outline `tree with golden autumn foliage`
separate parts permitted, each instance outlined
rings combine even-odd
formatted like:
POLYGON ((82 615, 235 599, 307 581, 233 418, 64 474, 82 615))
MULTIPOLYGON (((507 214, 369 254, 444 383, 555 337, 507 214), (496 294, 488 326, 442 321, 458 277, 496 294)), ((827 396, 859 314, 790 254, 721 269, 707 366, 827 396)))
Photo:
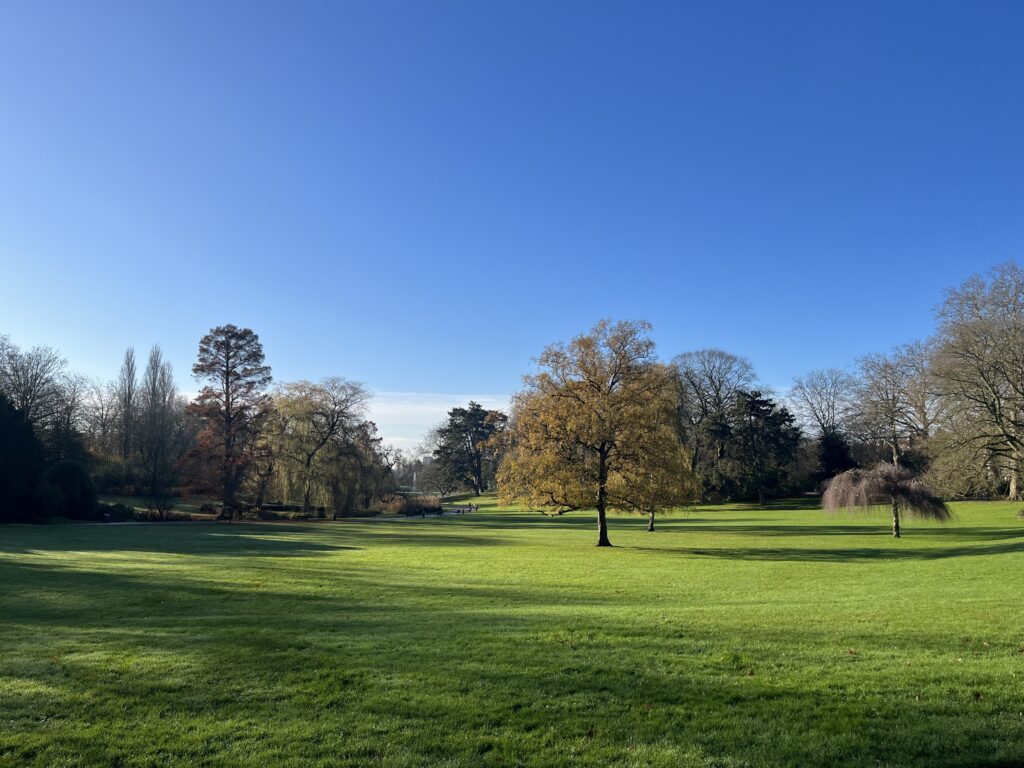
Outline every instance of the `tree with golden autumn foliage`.
POLYGON ((591 331, 568 343, 549 346, 538 359, 538 373, 525 378, 526 388, 516 396, 508 436, 508 451, 498 476, 499 491, 506 502, 521 502, 559 515, 572 510, 597 508, 598 546, 611 546, 607 530, 607 510, 639 511, 648 515, 652 531, 655 511, 693 502, 697 489, 686 449, 682 446, 676 424, 675 382, 668 368, 657 361, 648 322, 601 322, 591 331))

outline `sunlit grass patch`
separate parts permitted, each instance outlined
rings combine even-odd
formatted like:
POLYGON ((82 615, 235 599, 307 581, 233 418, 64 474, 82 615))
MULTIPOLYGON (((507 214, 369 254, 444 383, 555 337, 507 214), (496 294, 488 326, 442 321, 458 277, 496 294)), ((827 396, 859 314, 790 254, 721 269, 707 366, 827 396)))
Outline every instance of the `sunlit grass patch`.
POLYGON ((954 520, 945 526, 908 520, 902 541, 892 540, 885 515, 828 515, 808 503, 701 507, 664 516, 656 533, 646 533, 642 519, 623 516, 611 520, 612 550, 596 549, 594 520, 586 513, 549 518, 522 510, 505 510, 485 496, 476 514, 302 524, 9 526, 0 531, 0 764, 48 766, 184 764, 211 765, 835 765, 1009 765, 1024 762, 1024 720, 1018 701, 1024 674, 1020 564, 1024 531, 1013 504, 954 504, 954 520))

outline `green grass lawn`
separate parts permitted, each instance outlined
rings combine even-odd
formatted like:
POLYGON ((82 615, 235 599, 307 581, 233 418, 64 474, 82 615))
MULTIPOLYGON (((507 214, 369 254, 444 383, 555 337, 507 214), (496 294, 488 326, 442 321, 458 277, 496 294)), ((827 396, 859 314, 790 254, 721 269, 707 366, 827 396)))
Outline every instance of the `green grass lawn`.
POLYGON ((956 520, 946 526, 906 521, 903 540, 891 539, 885 515, 838 517, 798 505, 706 507, 662 521, 652 534, 638 517, 611 520, 612 550, 597 548, 592 514, 553 518, 492 508, 464 516, 293 524, 179 524, 11 526, 0 528, 0 765, 72 766, 213 765, 233 766, 604 765, 658 766, 1023 765, 1024 751, 1024 523, 1014 515, 1019 504, 955 504, 956 520))

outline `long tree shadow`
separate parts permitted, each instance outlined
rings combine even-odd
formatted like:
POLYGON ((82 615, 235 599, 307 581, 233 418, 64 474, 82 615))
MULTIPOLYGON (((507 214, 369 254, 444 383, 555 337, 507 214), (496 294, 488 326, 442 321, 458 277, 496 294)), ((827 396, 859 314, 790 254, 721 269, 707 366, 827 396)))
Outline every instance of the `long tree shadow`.
POLYGON ((460 547, 498 546, 506 543, 501 537, 473 534, 460 534, 452 529, 361 524, 345 528, 333 526, 329 529, 301 525, 273 526, 238 524, 219 526, 167 526, 156 523, 145 526, 121 527, 89 525, 62 527, 61 535, 47 536, 47 529, 31 530, 33 535, 10 538, 0 543, 0 553, 21 554, 60 552, 144 552, 153 554, 244 558, 249 557, 310 557, 377 546, 460 547))
POLYGON ((792 562, 846 562, 898 560, 923 561, 962 557, 991 556, 1024 552, 1024 540, 1006 543, 987 545, 919 548, 912 549, 859 547, 855 548, 768 548, 760 547, 738 548, 710 548, 706 547, 680 548, 632 547, 640 551, 665 554, 670 552, 682 555, 732 560, 792 562))
MULTIPOLYGON (((681 519, 673 529, 682 533, 686 531, 743 535, 754 537, 807 537, 830 536, 887 536, 887 525, 883 523, 835 524, 781 525, 767 522, 762 525, 736 525, 729 522, 713 522, 695 521, 692 525, 681 519)), ((907 537, 918 539, 962 539, 986 541, 1024 538, 1024 528, 1000 528, 977 526, 962 526, 948 527, 935 525, 926 527, 917 527, 908 531, 907 537)), ((668 523, 661 526, 668 529, 668 523)))
MULTIPOLYGON (((814 675, 822 663, 821 647, 838 645, 833 634, 805 626, 764 628, 751 638, 739 624, 711 640, 698 630, 671 632, 659 621, 632 621, 603 614, 545 614, 553 596, 546 590, 491 583, 460 593, 457 604, 438 599, 437 585, 387 583, 382 572, 364 572, 349 594, 298 594, 279 582, 260 593, 243 595, 241 585, 203 583, 181 574, 174 577, 66 569, 64 574, 20 563, 0 570, 9 581, 88 597, 63 608, 26 594, 5 594, 2 603, 12 624, 33 629, 17 652, 46 654, 44 662, 19 671, 25 682, 47 684, 54 693, 41 698, 28 686, 5 699, 5 717, 34 729, 41 716, 59 737, 63 719, 86 717, 109 723, 90 738, 111 757, 118 756, 119 727, 141 729, 162 751, 162 763, 187 762, 189 743, 169 729, 184 729, 211 710, 225 725, 225 737, 244 744, 246 722, 268 723, 257 749, 281 749, 312 764, 336 764, 338 723, 347 722, 345 738, 364 720, 375 723, 382 754, 366 754, 363 764, 385 759, 387 750, 408 749, 408 764, 484 764, 479 755, 498 739, 533 734, 538 738, 522 742, 536 764, 568 764, 575 761, 551 747, 550 733, 573 746, 575 759, 588 764, 644 764, 631 747, 699 749, 707 765, 902 765, 1019 764, 1024 758, 1019 720, 993 722, 992 707, 1009 705, 1006 685, 991 704, 948 689, 915 699, 904 678, 867 668, 856 677, 814 675), (169 680, 161 660, 177 659, 189 673, 169 680), (119 668, 112 660, 148 655, 155 664, 119 668), (439 721, 449 726, 426 742, 417 737, 439 721), (139 718, 154 699, 159 704, 160 718, 139 718), (965 733, 982 760, 962 754, 965 733), (776 666, 796 671, 793 678, 772 674, 776 666), (912 725, 911 739, 892 723, 912 725), (524 602, 538 611, 518 610, 524 602)), ((951 638, 876 627, 857 639, 880 648, 950 651, 951 638)), ((11 759, 27 758, 40 745, 28 738, 8 741, 11 759)), ((521 764, 510 753, 499 762, 521 764)))
MULTIPOLYGON (((447 516, 441 519, 428 518, 426 522, 448 521, 453 525, 470 529, 535 529, 539 527, 581 530, 596 529, 596 512, 580 511, 557 516, 548 516, 537 513, 488 513, 484 515, 447 516)), ((676 513, 658 518, 658 525, 665 526, 675 525, 686 526, 703 524, 712 525, 722 521, 716 518, 690 516, 688 513, 676 513)), ((613 514, 608 516, 610 527, 621 526, 639 527, 648 525, 646 518, 640 515, 613 514)), ((723 531, 731 527, 730 522, 758 522, 760 518, 743 517, 730 519, 720 524, 723 531)))

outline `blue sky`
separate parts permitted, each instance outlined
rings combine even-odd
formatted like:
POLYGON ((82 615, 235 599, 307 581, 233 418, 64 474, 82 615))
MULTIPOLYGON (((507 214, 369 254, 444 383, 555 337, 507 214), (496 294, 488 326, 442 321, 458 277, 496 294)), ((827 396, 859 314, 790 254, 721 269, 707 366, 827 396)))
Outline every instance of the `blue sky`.
POLYGON ((602 317, 650 319, 662 354, 715 345, 751 358, 764 381, 779 388, 808 368, 850 364, 856 356, 929 334, 932 309, 948 286, 1024 252, 1024 5, 1016 2, 369 2, 23 2, 0 4, 0 329, 21 345, 51 344, 89 376, 112 376, 124 347, 162 344, 185 391, 198 338, 212 325, 231 322, 258 330, 278 380, 340 375, 362 381, 379 394, 375 413, 388 437, 407 445, 455 399, 475 395, 502 402, 543 346, 585 330, 602 317))

